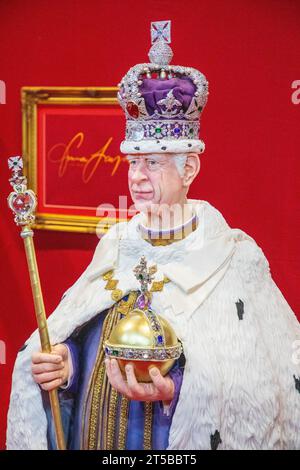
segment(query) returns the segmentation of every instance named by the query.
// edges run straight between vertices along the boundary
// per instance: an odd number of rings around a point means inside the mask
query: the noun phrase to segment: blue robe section
[[[98,351],[102,328],[107,311],[106,311],[75,331],[66,343],[71,353],[73,365],[73,374],[67,388],[59,391],[60,401],[64,431],[66,436],[68,449],[80,450],[82,426],[84,418],[83,413],[85,400]],[[179,395],[182,381],[183,368],[178,360],[169,373],[175,383],[175,395],[169,409],[168,417],[163,411],[162,402],[153,402],[152,450],[165,450],[168,446],[169,431]],[[136,450],[143,449],[144,427],[144,402],[130,401],[129,408],[126,446],[126,450]],[[56,449],[55,438],[48,397],[43,392],[43,399],[48,421],[48,439],[49,449]]]

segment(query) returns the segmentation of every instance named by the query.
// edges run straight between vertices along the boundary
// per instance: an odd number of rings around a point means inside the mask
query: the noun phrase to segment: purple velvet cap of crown
[[[192,100],[196,90],[196,87],[192,80],[188,77],[182,77],[180,78],[173,78],[166,80],[145,78],[139,89],[140,92],[145,101],[146,108],[149,115],[151,115],[157,110],[161,113],[162,109],[157,103],[162,99],[166,98],[169,91],[172,90],[173,96],[182,104],[181,111],[186,112]]]

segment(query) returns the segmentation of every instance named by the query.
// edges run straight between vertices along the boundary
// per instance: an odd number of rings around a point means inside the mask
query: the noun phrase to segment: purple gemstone
[[[163,338],[160,334],[157,338],[158,342],[158,344],[162,344],[163,342]]]
[[[138,299],[137,300],[137,304],[138,308],[143,309],[144,309],[146,305],[146,301],[144,295],[140,295]]]

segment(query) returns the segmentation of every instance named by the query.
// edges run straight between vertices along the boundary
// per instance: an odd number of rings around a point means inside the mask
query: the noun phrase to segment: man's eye
[[[136,160],[130,160],[129,163],[130,166],[135,166],[136,164]]]
[[[159,163],[155,160],[147,160],[147,165],[151,167],[159,165],[157,164]]]

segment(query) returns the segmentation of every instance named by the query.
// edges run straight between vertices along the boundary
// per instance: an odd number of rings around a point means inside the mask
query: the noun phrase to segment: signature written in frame
[[[111,175],[114,176],[122,162],[128,163],[126,157],[118,155],[112,156],[105,154],[113,139],[111,136],[104,145],[98,151],[87,156],[76,156],[72,155],[76,149],[78,149],[82,146],[84,139],[84,132],[78,132],[67,144],[61,143],[56,144],[50,148],[47,154],[47,159],[54,163],[59,163],[58,171],[58,175],[60,178],[64,176],[70,165],[82,166],[82,180],[84,183],[88,183],[94,175],[100,164],[105,163],[113,165]]]

